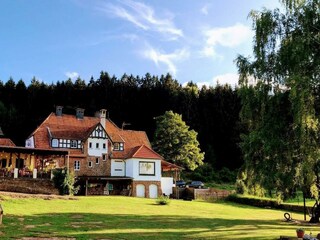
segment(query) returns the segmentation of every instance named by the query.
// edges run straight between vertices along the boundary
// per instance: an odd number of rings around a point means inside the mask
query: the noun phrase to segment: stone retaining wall
[[[0,191],[16,192],[34,194],[54,194],[58,195],[59,193],[58,189],[55,188],[52,181],[47,179],[32,179],[30,178],[26,179],[20,178],[16,179],[10,178],[0,178]]]

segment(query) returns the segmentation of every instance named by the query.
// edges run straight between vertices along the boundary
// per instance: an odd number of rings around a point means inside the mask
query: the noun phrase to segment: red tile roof
[[[183,167],[181,167],[175,164],[168,162],[164,160],[161,161],[162,171],[166,172],[167,171],[175,171],[175,170],[179,171],[183,170]]]
[[[150,159],[162,159],[164,158],[157,153],[148,147],[144,145],[134,147],[131,153],[132,154],[128,156],[131,158],[135,158]]]
[[[35,148],[51,149],[50,142],[50,133],[52,137],[67,139],[84,139],[94,128],[100,122],[100,118],[90,117],[85,117],[82,119],[78,119],[73,115],[66,115],[58,116],[57,117],[55,113],[51,113],[44,121],[32,134],[34,137]]]
[[[82,119],[77,119],[74,115],[70,115],[64,114],[62,116],[58,116],[57,117],[55,113],[51,113],[44,121],[32,134],[34,137],[35,148],[51,149],[50,142],[50,133],[53,138],[74,139],[84,139],[88,137],[88,136],[100,122],[100,117],[85,117]],[[145,132],[143,131],[123,130],[110,120],[111,119],[106,119],[106,123],[104,127],[107,133],[110,137],[113,142],[124,143],[124,151],[113,151],[113,158],[125,159],[131,156],[130,154],[132,153],[134,148],[139,147],[143,145],[151,150],[151,145],[147,136]]]
[[[85,140],[100,122],[100,117],[85,117],[82,119],[78,119],[73,115],[68,115],[64,114],[57,117],[55,113],[51,113],[37,129],[32,134],[34,137],[35,148],[48,149],[52,149],[50,145],[50,133],[53,138],[74,139]],[[152,150],[149,140],[145,132],[143,131],[124,130],[120,128],[114,123],[110,119],[106,119],[105,126],[103,126],[110,137],[113,143],[124,143],[124,151],[113,151],[112,156],[113,159],[144,158],[142,159],[160,159],[164,171],[181,170],[182,168],[166,161],[159,154]],[[72,157],[85,157],[85,156],[80,149],[68,149]],[[10,139],[4,144],[12,144],[15,146]],[[0,145],[3,144],[4,140],[0,138]]]
[[[15,147],[16,146],[12,141],[11,139],[7,138],[0,138],[0,146],[10,146]]]

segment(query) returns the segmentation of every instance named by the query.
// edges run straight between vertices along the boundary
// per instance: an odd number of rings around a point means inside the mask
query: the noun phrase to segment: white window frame
[[[70,143],[70,148],[78,148],[78,141],[76,140],[71,140]]]
[[[88,167],[91,168],[93,167],[93,162],[92,161],[88,161]]]
[[[100,145],[99,147],[99,143],[96,143],[96,149],[99,149]]]
[[[119,151],[120,147],[120,143],[116,142],[118,143],[114,143],[113,150],[118,151]]]
[[[106,143],[103,143],[103,149],[106,149]]]
[[[124,149],[124,143],[120,143],[119,146],[119,151],[123,151]]]
[[[52,147],[54,148],[58,148],[59,146],[59,140],[57,139],[52,139],[51,144]]]
[[[79,171],[80,169],[80,161],[79,160],[75,160],[74,163],[74,169],[75,171]]]
[[[89,142],[89,148],[92,149],[92,142]]]
[[[99,164],[100,161],[99,158],[96,158],[96,164]]]

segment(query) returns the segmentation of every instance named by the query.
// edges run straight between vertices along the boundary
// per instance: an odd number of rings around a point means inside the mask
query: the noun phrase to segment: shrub
[[[63,195],[73,195],[77,193],[79,189],[79,187],[75,187],[74,185],[75,181],[73,174],[68,172],[66,168],[62,168],[64,169],[55,169],[53,172],[53,181],[56,188],[58,188],[60,194]]]
[[[159,197],[158,197],[156,201],[157,204],[160,205],[168,205],[170,202],[170,200],[168,196],[163,196],[163,195]]]
[[[237,176],[237,172],[236,170],[232,171],[229,169],[225,167],[224,167],[219,171],[218,175],[219,179],[220,182],[229,183],[234,183],[236,180]]]

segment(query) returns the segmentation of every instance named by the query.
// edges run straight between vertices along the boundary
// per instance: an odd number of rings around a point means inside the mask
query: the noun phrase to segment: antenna
[[[131,123],[129,123],[123,122],[122,125],[122,131],[126,125],[127,126],[131,125]]]

